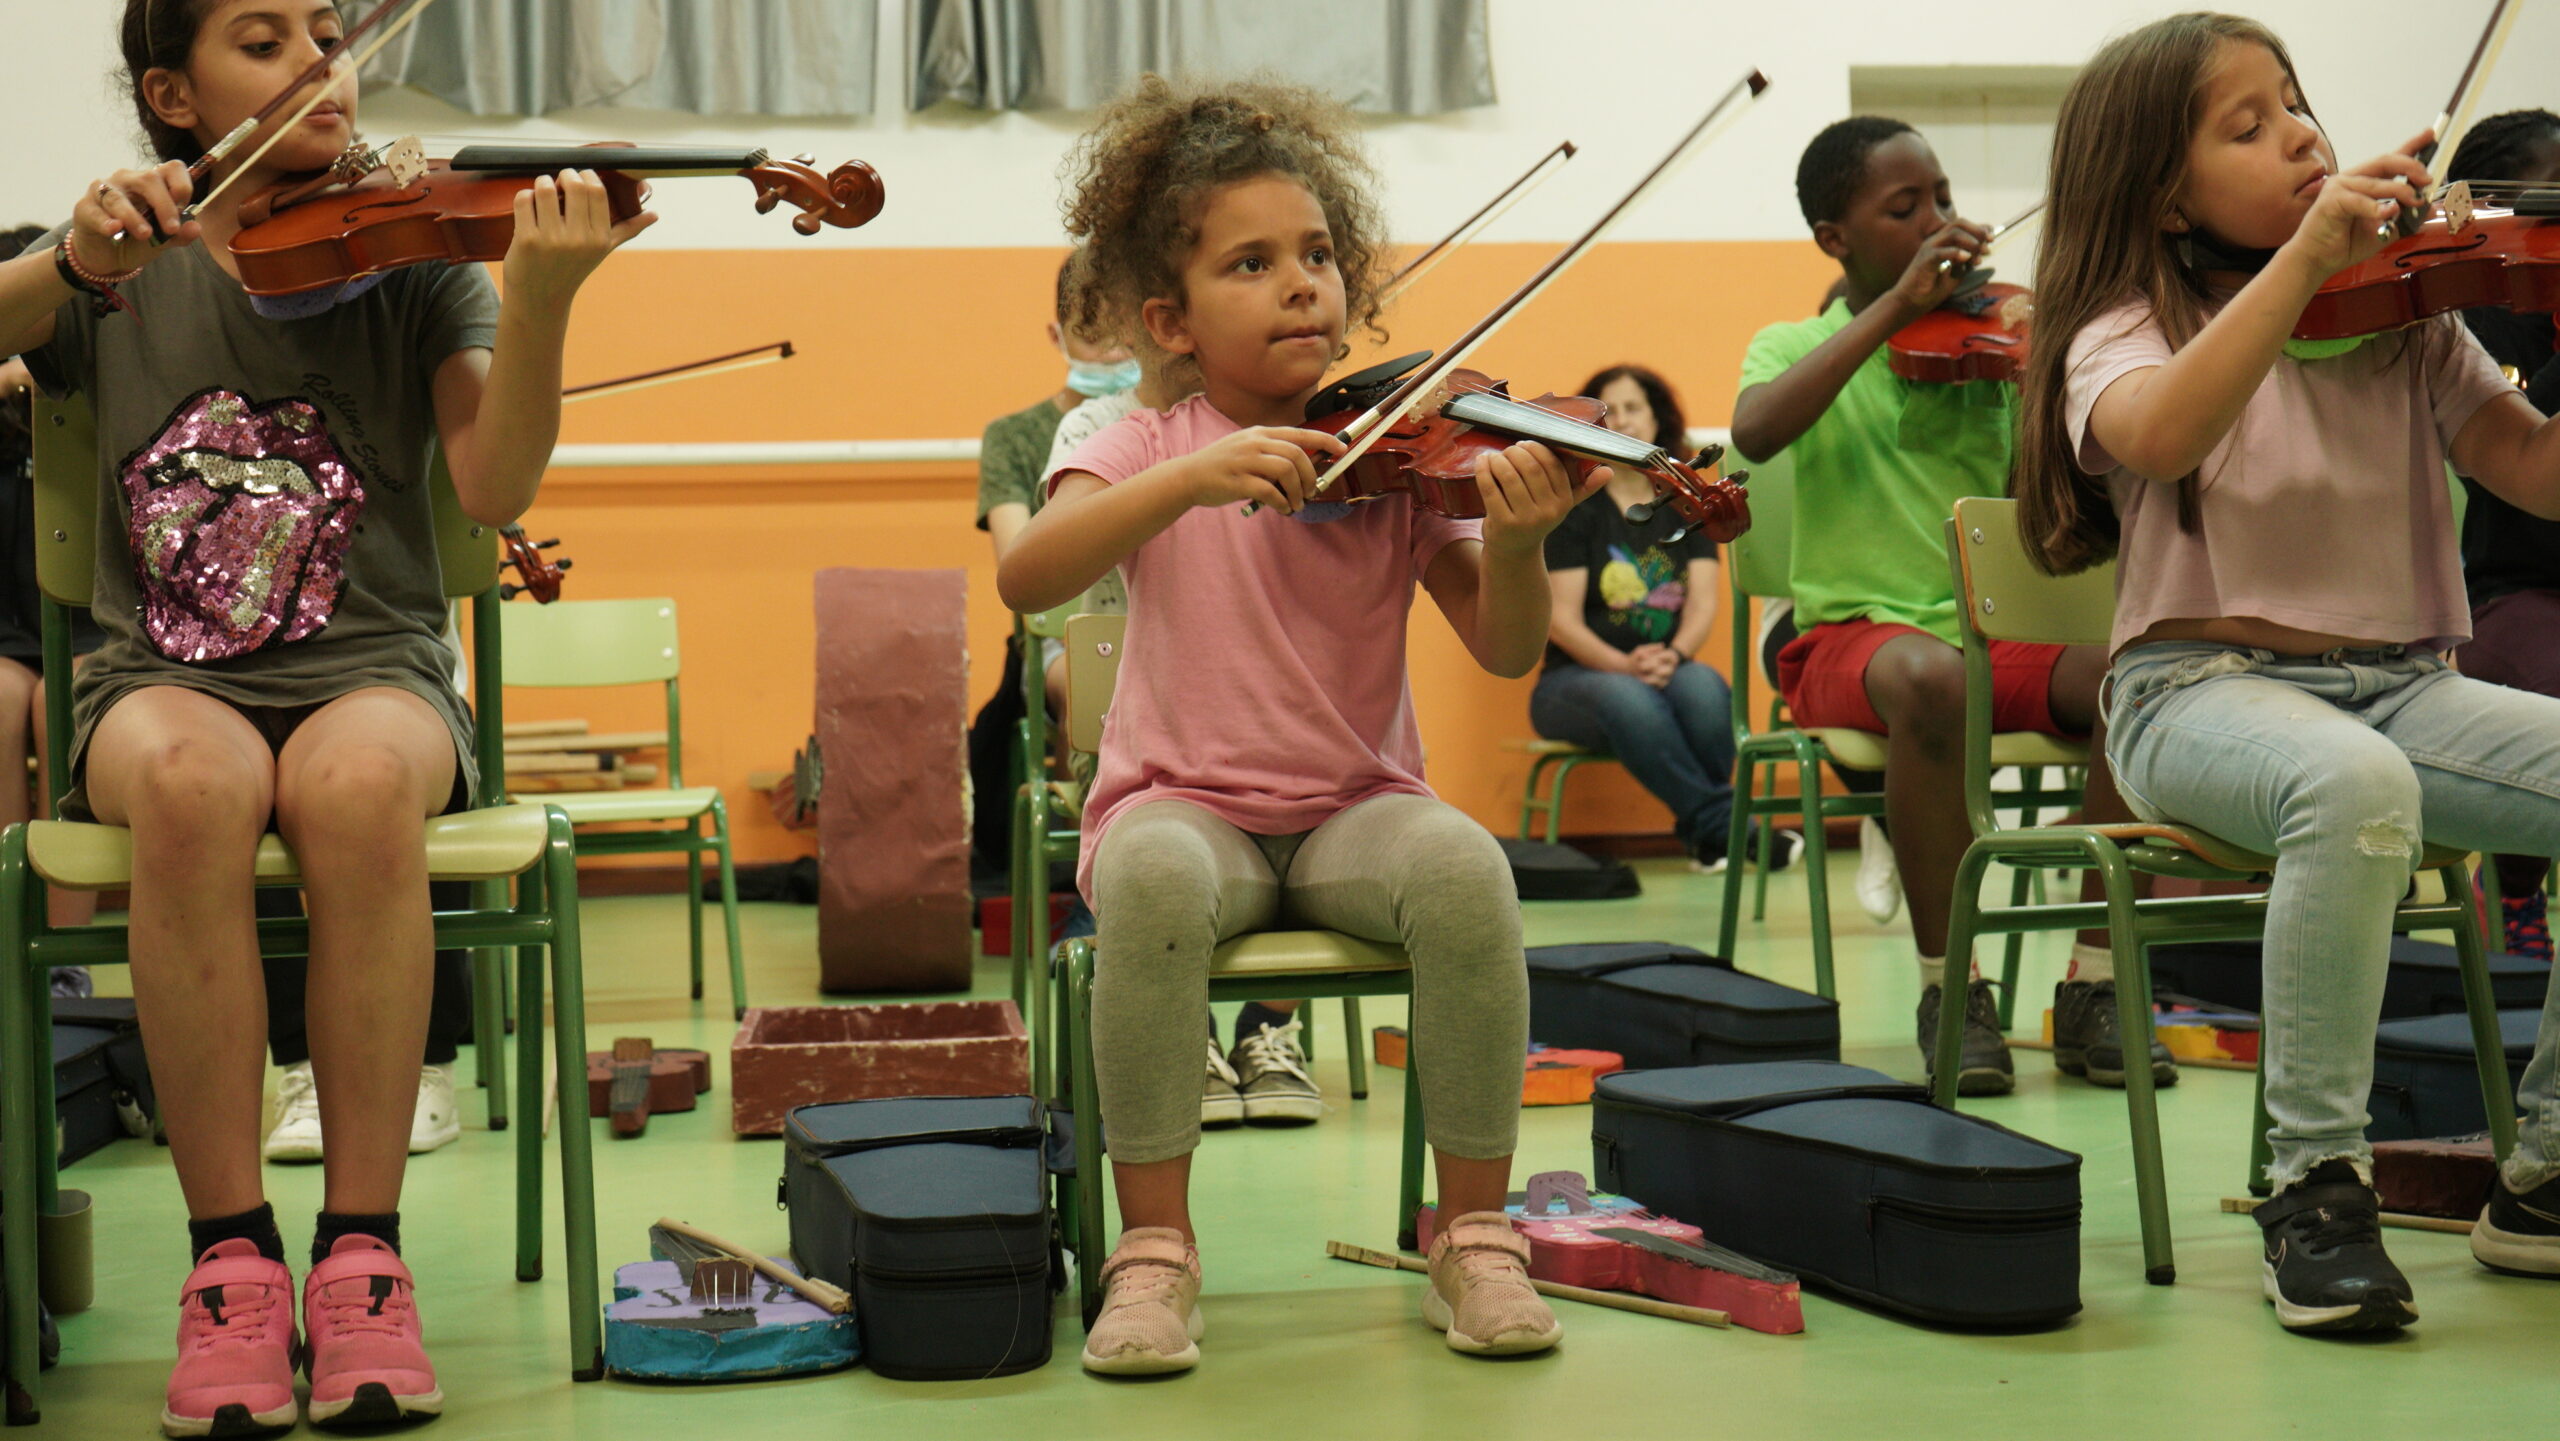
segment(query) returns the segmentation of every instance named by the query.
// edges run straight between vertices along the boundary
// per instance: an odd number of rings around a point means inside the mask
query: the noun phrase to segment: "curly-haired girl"
[[[1422,1314],[1459,1351],[1506,1354],[1552,1347],[1561,1328],[1525,1279],[1526,1250],[1503,1213],[1516,1130],[1527,995],[1518,908],[1506,862],[1489,834],[1426,787],[1404,658],[1405,620],[1417,578],[1485,669],[1517,677],[1537,663],[1548,622],[1541,544],[1586,487],[1544,446],[1519,444],[1479,464],[1487,518],[1450,521],[1397,502],[1309,510],[1317,458],[1341,451],[1333,436],[1297,427],[1350,327],[1373,312],[1378,228],[1366,170],[1341,109],[1307,92],[1258,82],[1182,91],[1153,78],[1109,109],[1077,149],[1068,227],[1085,241],[1077,279],[1078,320],[1101,333],[1129,333],[1196,370],[1203,391],[1163,412],[1138,412],[1092,438],[1050,477],[1051,497],[999,568],[1006,604],[1026,612],[1065,602],[1118,563],[1130,591],[1127,647],[1087,814],[1083,889],[1099,919],[1093,1044],[1124,1232],[1104,1271],[1109,1294],[1083,1354],[1088,1370],[1121,1374],[1178,1371],[1197,1363],[1199,1269],[1187,1199],[1208,959],[1221,940],[1277,924],[1330,928],[1406,947],[1413,967],[1415,1043],[1446,1231],[1434,1246]]]

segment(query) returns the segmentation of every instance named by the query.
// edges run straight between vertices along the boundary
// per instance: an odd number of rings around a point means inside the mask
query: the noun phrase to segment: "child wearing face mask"
[[[1029,406],[990,422],[982,434],[976,526],[989,534],[998,565],[1044,499],[1040,484],[1062,421],[1097,399],[1123,397],[1140,383],[1140,364],[1118,342],[1097,342],[1072,332],[1066,322],[1068,262],[1061,262],[1053,317],[1046,327],[1049,341],[1068,363],[1061,388]],[[978,872],[1000,878],[1008,872],[1011,787],[1009,769],[1016,723],[1021,719],[1021,668],[1024,662],[1017,637],[1009,637],[998,684],[972,724],[968,743],[972,781],[972,844]],[[1063,643],[1045,640],[1040,658],[1051,716],[1064,714]],[[1117,611],[1124,607],[1116,570],[1085,596],[1084,610]],[[1080,780],[1090,780],[1092,757],[1069,753],[1069,767]]]

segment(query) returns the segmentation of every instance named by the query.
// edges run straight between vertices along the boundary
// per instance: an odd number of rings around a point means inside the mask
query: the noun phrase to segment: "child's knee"
[[[147,846],[156,841],[191,844],[199,838],[226,833],[253,833],[263,826],[268,783],[232,748],[183,733],[153,740],[129,760],[131,779],[126,809],[138,842]]]
[[[1912,730],[1930,734],[1961,733],[1966,699],[1966,677],[1961,652],[1932,638],[1922,637],[1902,639],[1881,649],[1869,666],[1866,681],[1879,711],[1896,731]]]
[[[2300,841],[2323,840],[2361,857],[2390,860],[2414,867],[2422,841],[2422,792],[2413,767],[2395,747],[2344,747],[2324,758],[2285,827],[2290,838]]]
[[[424,818],[427,779],[416,762],[391,745],[351,744],[333,746],[302,768],[289,792],[279,797],[283,820],[291,830],[351,839],[376,836],[400,839],[405,845]]]

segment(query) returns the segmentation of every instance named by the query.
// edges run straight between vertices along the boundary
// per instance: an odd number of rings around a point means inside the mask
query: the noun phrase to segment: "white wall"
[[[1777,4],[1723,0],[1490,0],[1500,105],[1426,121],[1382,121],[1371,135],[1400,239],[1432,239],[1562,137],[1581,143],[1582,156],[1500,224],[1491,239],[1561,239],[1583,228],[1746,64],[1763,67],[1774,83],[1751,115],[1619,229],[1625,239],[1790,238],[1803,234],[1792,200],[1793,166],[1804,141],[1850,105],[1850,66],[2074,66],[2105,36],[2180,7],[2162,0],[1984,0],[1955,10],[1894,0]],[[780,218],[753,215],[743,181],[673,181],[660,188],[661,225],[644,243],[655,247],[1039,245],[1058,240],[1056,167],[1080,120],[1061,115],[904,114],[896,57],[905,29],[903,0],[881,0],[883,114],[855,121],[758,123],[600,110],[523,123],[463,115],[413,93],[378,93],[364,101],[366,133],[728,141],[872,162],[887,179],[888,209],[867,229],[800,238]],[[112,79],[115,0],[0,0],[0,223],[58,218],[88,179],[132,160],[138,140]],[[2433,118],[2475,37],[2487,0],[2412,8],[2396,0],[2262,0],[2253,10],[2286,37],[2340,148],[2356,157],[2395,143]],[[2560,5],[2528,6],[2484,98],[2483,111],[2560,102],[2548,83],[2560,54]],[[1989,198],[1968,209],[1987,222],[2002,218]]]

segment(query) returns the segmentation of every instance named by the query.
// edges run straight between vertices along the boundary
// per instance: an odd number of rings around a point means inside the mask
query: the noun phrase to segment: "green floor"
[[[445,1437],[1233,1436],[1272,1433],[1395,1436],[2018,1436],[2488,1434],[2491,1422],[2552,1414],[2550,1350],[2560,1285],[2492,1276],[2473,1264],[2460,1236],[2391,1232],[2427,1320],[2382,1341],[2313,1341],[2280,1333],[2259,1297],[2255,1226],[2216,1207],[2242,1180],[2250,1077],[2195,1070],[2161,1100],[2181,1280],[2171,1289],[2143,1285],[2122,1105],[2022,1052],[2018,1094],[1968,1108],[2086,1155],[2082,1315],[2042,1334],[1982,1336],[1933,1331],[1807,1294],[1802,1336],[1719,1331],[1563,1304],[1569,1339],[1557,1355],[1494,1363],[1453,1355],[1416,1318],[1418,1279],[1324,1259],[1327,1238],[1389,1247],[1400,1092],[1392,1080],[1360,1104],[1344,1094],[1339,1006],[1326,1004],[1317,1074],[1334,1109],[1309,1129],[1211,1133],[1198,1166],[1208,1329],[1199,1370],[1163,1381],[1106,1384],[1078,1370],[1073,1307],[1061,1302],[1055,1359],[1042,1371],[978,1383],[897,1383],[860,1370],[791,1382],[712,1388],[568,1382],[562,1287],[511,1280],[512,1136],[485,1132],[473,1092],[461,1142],[412,1163],[404,1231],[449,1409],[430,1434]],[[645,1258],[645,1225],[668,1214],[780,1250],[787,1230],[773,1203],[781,1146],[728,1134],[725,996],[693,1006],[683,996],[682,900],[667,897],[595,901],[586,908],[591,1043],[630,1033],[714,1050],[718,1082],[700,1112],[656,1119],[640,1141],[597,1143],[602,1266]],[[65,1322],[65,1362],[45,1377],[45,1434],[99,1438],[154,1435],[185,1258],[182,1208],[164,1149],[123,1141],[65,1173],[98,1197],[98,1306]],[[1843,893],[1836,904],[1846,1059],[1915,1076],[1910,1013],[1916,986],[1906,929],[1872,927]],[[1711,937],[1718,883],[1654,861],[1639,900],[1529,906],[1530,942]],[[814,1000],[814,910],[756,905],[746,915],[752,982],[766,1004]],[[1809,987],[1801,874],[1778,878],[1767,924],[1743,926],[1742,965]],[[1589,1167],[1586,1110],[1554,1107],[1525,1113],[1519,1171]],[[318,1168],[268,1168],[290,1244],[303,1244],[320,1195]],[[2062,952],[2056,943],[2031,952],[2021,1027],[2048,998]],[[978,993],[1001,994],[1004,970],[985,962]],[[1371,1023],[1399,1021],[1394,1002],[1370,1002]]]

